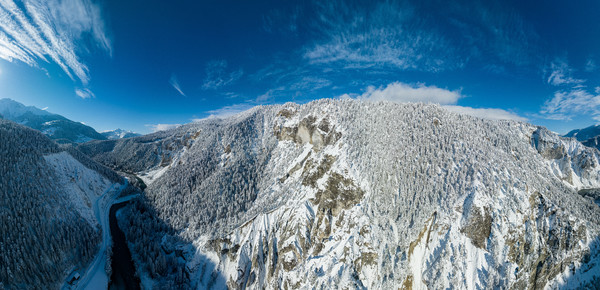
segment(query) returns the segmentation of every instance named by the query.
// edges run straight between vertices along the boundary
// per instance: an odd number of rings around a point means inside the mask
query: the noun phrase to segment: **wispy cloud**
[[[527,121],[528,119],[520,116],[516,114],[502,109],[492,108],[476,108],[460,106],[450,105],[443,106],[448,110],[456,113],[468,115],[481,118],[495,120],[508,120]]]
[[[300,6],[294,6],[284,10],[272,10],[262,16],[262,26],[263,30],[269,33],[279,33],[283,34],[296,33],[298,28],[298,21],[303,11]]]
[[[90,0],[28,0],[18,5],[12,0],[0,0],[0,57],[10,62],[19,61],[34,67],[41,67],[43,63],[54,62],[72,79],[78,78],[85,86],[90,78],[88,69],[77,53],[82,50],[79,45],[83,39],[89,39],[88,43],[92,43],[111,54],[111,42],[107,34],[100,7]]]
[[[233,70],[229,70],[227,61],[223,60],[210,61],[206,66],[205,73],[206,71],[206,77],[203,83],[202,88],[206,90],[214,90],[228,85],[236,81],[242,77],[243,73],[242,69]]]
[[[597,87],[593,90],[586,85],[587,80],[574,77],[578,72],[570,66],[566,58],[556,58],[545,68],[544,72],[547,77],[547,83],[561,88],[554,92],[553,96],[545,101],[537,117],[552,120],[560,120],[567,121],[571,120],[575,117],[587,117],[600,121],[600,89]],[[593,59],[589,58],[584,67],[585,71],[590,72],[596,69]]]
[[[399,82],[389,83],[386,87],[376,88],[372,86],[368,87],[366,91],[361,95],[356,96],[348,95],[344,95],[341,97],[355,97],[359,99],[370,101],[387,101],[400,103],[409,102],[413,102],[436,103],[444,105],[449,105],[456,104],[459,99],[463,97],[460,92],[460,90],[451,91],[451,90],[439,88],[435,86],[427,86],[423,84],[412,85]]]
[[[268,78],[273,86],[277,85],[278,86],[268,89],[265,93],[258,95],[254,101],[259,104],[264,104],[271,103],[274,101],[282,101],[282,99],[287,99],[287,100],[307,94],[312,94],[322,89],[332,87],[333,82],[326,78],[313,76],[311,72],[303,69],[293,69],[295,70],[285,71],[280,70],[274,78],[273,75],[264,75],[258,76],[263,80]]]
[[[586,81],[581,79],[577,79],[572,76],[574,71],[569,65],[565,58],[556,58],[550,64],[548,68],[546,68],[547,82],[552,85],[556,86],[569,85],[575,85],[584,83]]]
[[[589,92],[582,88],[573,88],[572,90],[560,91],[555,92],[553,97],[545,102],[540,112],[543,118],[555,120],[570,120],[576,116],[582,116],[586,115],[590,116],[596,120],[600,120],[600,96],[598,91],[594,94]]]
[[[247,78],[265,91],[256,100],[295,100],[316,95],[330,95],[332,91],[338,93],[364,87],[369,84],[386,84],[403,76],[406,71],[437,73],[444,71],[458,71],[468,66],[472,69],[499,74],[514,73],[514,67],[527,68],[540,72],[543,56],[539,56],[539,37],[532,26],[525,21],[518,12],[499,0],[477,1],[464,5],[454,2],[444,3],[444,9],[438,9],[429,1],[354,1],[332,0],[328,1],[309,1],[310,9],[300,9],[301,21],[296,21],[297,29],[304,36],[295,40],[306,41],[297,51],[274,53],[272,61],[260,70],[250,73]],[[279,28],[287,25],[290,19],[280,18],[281,11],[275,11],[264,16],[263,25],[267,32],[279,33]],[[284,92],[273,88],[285,87]],[[288,9],[287,14],[292,16],[292,11]]]
[[[169,80],[169,85],[170,83],[172,87],[183,96],[187,96],[186,95],[182,90],[179,83],[177,78],[175,74],[172,74]]]
[[[255,101],[256,103],[263,104],[267,102],[273,101],[276,97],[287,92],[289,94],[290,92],[286,90],[286,87],[281,86],[283,87],[279,87],[271,89],[270,89],[266,92],[265,93],[258,96],[257,97]]]
[[[468,1],[468,5],[460,2],[448,2],[444,9],[436,9],[432,16],[439,25],[443,25],[458,37],[453,44],[460,52],[465,53],[468,60],[478,60],[483,62],[486,67],[492,64],[499,67],[512,66],[526,66],[532,64],[536,65],[540,58],[538,54],[540,49],[539,44],[540,38],[533,26],[527,23],[520,14],[502,1],[493,0],[485,1]]]
[[[332,85],[332,82],[326,78],[310,76],[302,76],[290,85],[290,89],[295,91],[299,90],[308,91],[315,91]]]
[[[173,129],[178,127],[182,125],[180,124],[147,124],[146,127],[151,128],[149,129],[153,132],[163,131]]]
[[[369,9],[359,9],[343,1],[326,1],[320,8],[320,15],[315,24],[315,30],[319,32],[323,41],[319,41],[305,51],[304,56],[311,64],[337,64],[347,68],[360,68],[387,67],[404,70],[415,69],[426,71],[437,71],[462,65],[445,37],[435,31],[424,26],[418,19],[413,7],[406,3],[400,4],[388,2],[380,3]]]
[[[334,82],[328,78],[336,72],[323,70],[316,71],[304,65],[298,64],[293,64],[288,61],[279,61],[278,65],[272,64],[248,76],[249,79],[257,83],[269,83],[269,88],[266,92],[257,98],[256,102],[262,102],[280,97],[292,97],[305,94],[312,93],[325,88],[331,88]]]
[[[473,1],[466,5],[454,2],[444,3],[444,9],[433,9],[432,5],[418,1],[386,1],[367,4],[360,2],[331,0],[324,2],[316,9],[318,16],[312,23],[312,30],[316,36],[315,42],[306,46],[303,56],[312,64],[334,65],[353,69],[362,68],[384,70],[410,70],[432,72],[459,69],[472,62],[479,66],[494,65],[498,68],[508,65],[524,66],[533,63],[539,56],[535,53],[539,38],[532,26],[528,25],[519,14],[509,8],[500,1]]]
[[[81,98],[84,99],[95,98],[95,96],[93,92],[90,89],[86,88],[79,88],[75,89],[75,94]]]
[[[587,72],[593,72],[597,70],[597,65],[594,59],[590,58],[588,58],[585,65],[584,70]]]
[[[209,115],[205,118],[192,119],[193,122],[203,121],[201,120],[216,118],[221,119],[229,117],[240,113],[250,109],[255,106],[247,103],[241,103],[223,107],[219,109],[211,110],[205,113]]]

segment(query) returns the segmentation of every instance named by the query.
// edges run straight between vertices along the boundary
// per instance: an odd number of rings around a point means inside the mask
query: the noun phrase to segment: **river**
[[[113,243],[112,258],[111,262],[112,270],[111,281],[109,284],[109,289],[140,289],[140,282],[139,278],[135,276],[135,269],[125,236],[117,224],[116,212],[128,204],[128,202],[122,202],[111,206],[109,216],[110,229]]]

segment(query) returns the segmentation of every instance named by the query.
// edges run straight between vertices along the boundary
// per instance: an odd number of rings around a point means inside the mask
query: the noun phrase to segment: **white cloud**
[[[75,91],[76,95],[82,98],[83,99],[95,98],[95,96],[93,92],[87,88],[81,88],[83,89],[77,88]]]
[[[592,72],[596,71],[597,67],[596,62],[591,58],[589,58],[586,62],[584,70],[587,72]]]
[[[90,79],[88,68],[81,60],[77,52],[82,50],[78,45],[82,39],[90,39],[89,43],[93,43],[110,54],[111,50],[111,43],[106,33],[100,7],[89,0],[26,0],[22,5],[18,5],[12,0],[0,0],[0,57],[10,62],[20,61],[34,67],[41,67],[41,63],[54,62],[73,80],[78,79],[85,85]]]
[[[315,91],[332,85],[331,81],[327,79],[319,77],[306,76],[302,76],[295,82],[290,84],[290,89],[295,91],[302,90]]]
[[[282,86],[283,87],[273,88],[275,89],[270,89],[266,92],[263,94],[258,96],[255,101],[258,103],[264,103],[270,101],[271,101],[277,96],[286,91],[286,88]]]
[[[460,106],[450,105],[444,106],[444,108],[452,112],[458,113],[486,119],[497,120],[508,120],[527,121],[527,119],[516,114],[502,109],[492,108],[476,108]]]
[[[585,80],[579,79],[574,78],[572,75],[574,71],[569,65],[565,58],[556,58],[552,63],[551,61],[550,67],[546,69],[546,74],[549,75],[547,80],[548,84],[556,86],[567,85],[577,85],[581,84],[585,82]]]
[[[275,91],[274,89],[269,89],[267,92],[261,95],[260,95],[256,98],[256,102],[260,103],[265,102],[272,99]]]
[[[206,90],[215,90],[222,87],[226,86],[236,81],[241,78],[243,74],[243,70],[241,69],[230,71],[227,69],[228,65],[227,61],[223,60],[215,60],[217,61],[212,61],[207,64],[205,69],[206,73],[206,77],[203,83],[202,88]]]
[[[147,124],[145,126],[150,128],[152,132],[155,132],[168,130],[176,128],[182,125],[180,124]]]
[[[186,95],[182,90],[178,81],[175,75],[173,74],[172,74],[169,81],[169,84],[171,84],[173,88],[179,92],[182,96],[186,96]]]
[[[241,103],[243,104],[236,104],[228,106],[223,107],[219,109],[207,111],[208,117],[204,118],[192,119],[193,122],[203,121],[201,120],[216,118],[221,119],[229,117],[240,113],[248,110],[254,107],[253,105],[249,104]]]
[[[411,85],[399,82],[389,83],[385,88],[376,88],[372,86],[368,87],[366,92],[356,98],[360,99],[374,101],[388,101],[400,103],[407,102],[415,102],[436,103],[446,105],[456,104],[458,100],[463,97],[459,90],[452,91],[434,86],[426,86],[422,84],[416,85]]]
[[[456,106],[457,101],[463,97],[460,90],[451,90],[439,88],[435,86],[427,86],[423,84],[411,85],[399,82],[389,83],[386,87],[377,88],[370,86],[362,95],[350,94],[344,94],[338,97],[341,99],[354,98],[367,101],[387,101],[399,103],[412,102],[437,103],[443,105],[443,107],[455,113],[464,114],[487,119],[498,120],[510,120],[527,121],[527,119],[516,114],[502,109],[490,108],[476,108],[460,106]]]
[[[590,115],[594,118],[600,117],[600,95],[594,95],[581,88],[577,88],[569,91],[556,91],[553,98],[546,101],[543,106],[540,112],[544,118],[556,120],[570,120],[575,116]]]

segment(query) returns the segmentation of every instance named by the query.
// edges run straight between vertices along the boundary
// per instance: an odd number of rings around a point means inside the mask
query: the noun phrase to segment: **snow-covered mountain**
[[[145,197],[124,213],[122,223],[144,283],[201,288],[313,288],[440,289],[575,287],[600,283],[599,245],[600,219],[599,197],[600,181],[600,153],[570,138],[563,138],[543,128],[520,122],[486,120],[450,112],[437,105],[373,103],[350,100],[320,100],[303,105],[260,106],[225,120],[211,119],[167,131],[129,139],[92,142],[78,146],[82,151],[108,166],[137,173],[146,183]]]
[[[1,118],[13,121],[20,124],[40,131],[52,139],[59,143],[81,143],[93,140],[106,140],[107,138],[97,132],[92,128],[81,123],[70,120],[60,115],[50,113],[32,106],[26,106],[9,98],[0,99],[0,114]]]
[[[569,132],[565,135],[563,136],[568,137],[573,137],[582,142],[598,136],[600,136],[600,125],[594,125],[581,129],[576,129]]]
[[[95,257],[103,240],[102,224],[99,209],[111,194],[116,194],[124,180],[113,171],[93,161],[69,145],[60,146],[39,132],[7,120],[0,120],[0,224],[1,228],[0,245],[0,288],[13,289],[58,289],[71,271],[85,269]]]
[[[573,130],[566,134],[565,137],[570,137],[575,138],[579,141],[584,145],[590,147],[597,148],[595,149],[600,149],[600,125],[593,125],[585,128]]]
[[[104,131],[99,134],[101,134],[109,140],[128,138],[141,136],[142,135],[131,131],[130,131],[119,129],[114,129],[116,130]]]

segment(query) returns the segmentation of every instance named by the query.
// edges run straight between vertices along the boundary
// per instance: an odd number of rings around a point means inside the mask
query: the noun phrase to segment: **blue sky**
[[[20,1],[0,0],[0,95],[84,122],[100,131],[121,128],[143,133],[212,116],[225,116],[257,105],[282,103],[290,101],[302,103],[319,98],[347,97],[374,100],[438,102],[452,109],[491,118],[509,118],[525,120],[561,133],[600,122],[600,1],[585,0],[572,2],[555,1],[274,1],[34,0]]]

